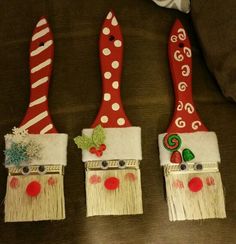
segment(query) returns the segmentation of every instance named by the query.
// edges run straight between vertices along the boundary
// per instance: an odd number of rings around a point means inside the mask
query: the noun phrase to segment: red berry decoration
[[[110,177],[106,179],[104,183],[105,188],[108,190],[114,190],[118,188],[119,186],[119,179],[115,177]]]
[[[202,180],[198,177],[196,177],[192,178],[188,183],[188,186],[191,191],[193,192],[197,192],[201,190],[203,186],[203,184]]]
[[[90,153],[95,154],[97,150],[96,149],[95,147],[91,147],[89,150]]]
[[[101,144],[99,148],[99,150],[105,151],[106,149],[106,145],[105,144]]]
[[[104,153],[100,150],[96,150],[96,155],[97,157],[101,157],[103,154]]]
[[[172,154],[170,159],[171,163],[180,164],[182,161],[182,157],[180,152],[178,151],[174,151]]]
[[[33,181],[31,182],[27,185],[26,192],[28,195],[28,196],[33,197],[35,197],[40,193],[41,189],[41,184],[37,181]]]

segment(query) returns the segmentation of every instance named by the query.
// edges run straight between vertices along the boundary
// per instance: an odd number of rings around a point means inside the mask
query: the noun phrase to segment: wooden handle
[[[52,122],[48,109],[48,95],[49,83],[51,75],[54,52],[53,36],[49,26],[45,17],[41,17],[34,30],[33,33],[30,46],[30,81],[31,85],[30,92],[30,101],[25,117],[21,123],[20,127],[28,130],[29,133],[35,134],[56,133],[57,131],[55,127]]]
[[[169,39],[168,48],[168,52],[170,68],[172,76],[175,95],[175,109],[172,121],[167,131],[169,133],[204,131],[208,130],[200,119],[196,111],[193,100],[192,95],[192,54],[190,42],[185,30],[180,21],[176,20],[172,28]]]
[[[100,33],[99,48],[100,62],[101,71],[103,86],[103,98],[100,109],[96,118],[91,127],[94,127],[100,124],[104,127],[126,127],[131,125],[124,111],[122,103],[120,94],[121,74],[122,70],[123,50],[123,40],[120,27],[115,16],[113,11],[110,11],[106,17],[103,24],[102,29]]]

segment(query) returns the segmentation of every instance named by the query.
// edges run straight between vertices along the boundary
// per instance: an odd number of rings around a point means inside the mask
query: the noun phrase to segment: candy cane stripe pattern
[[[68,162],[66,160],[68,135],[63,133],[58,133],[50,117],[48,106],[48,91],[52,68],[54,47],[53,38],[49,25],[45,17],[42,17],[36,25],[31,39],[29,57],[30,65],[29,69],[30,79],[30,101],[24,118],[19,127],[14,127],[11,133],[5,135],[5,167],[8,168],[8,172],[5,202],[5,222],[19,222],[49,220],[60,220],[65,219],[64,188],[64,168]]]
[[[52,33],[48,24],[46,18],[42,17],[34,29],[32,38],[30,46],[30,80],[31,84],[30,99],[29,106],[26,114],[20,126],[21,127],[28,130],[29,133],[37,134],[50,133],[56,133],[57,131],[52,122],[48,109],[48,91],[50,78],[52,69],[52,65],[54,53],[54,49],[53,38]]]
[[[175,98],[175,112],[173,116],[172,122],[168,128],[167,132],[171,133],[175,132],[183,132],[204,131],[208,130],[202,122],[196,126],[192,126],[194,121],[201,121],[195,109],[193,100],[192,95],[192,55],[190,43],[189,39],[182,25],[178,19],[173,26],[171,31],[169,45],[168,44],[169,59],[170,67],[174,86]],[[184,107],[184,109],[181,108]]]
[[[114,14],[111,10],[107,16],[103,24],[101,33],[100,34],[99,44],[100,62],[103,85],[103,98],[100,109],[96,119],[91,127],[95,127],[100,123],[104,128],[109,127],[127,127],[131,125],[124,111],[121,99],[120,92],[121,75],[123,58],[123,39],[120,27]]]

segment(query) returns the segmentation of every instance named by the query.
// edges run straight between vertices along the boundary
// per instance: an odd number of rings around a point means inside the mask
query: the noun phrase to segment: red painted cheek
[[[28,196],[32,197],[36,197],[38,194],[39,196],[39,194],[41,190],[41,184],[37,181],[33,181],[31,182],[27,185],[26,192]]]
[[[203,186],[203,184],[202,180],[198,177],[196,177],[192,178],[188,183],[188,186],[191,191],[193,192],[197,192],[201,190]]]
[[[110,177],[106,179],[104,183],[105,188],[108,190],[114,190],[118,188],[119,188],[119,179],[115,177]]]
[[[48,179],[48,185],[52,186],[55,185],[56,185],[57,181],[55,178],[51,177]]]
[[[19,179],[17,177],[13,177],[10,182],[10,187],[14,189],[18,188],[20,184]]]
[[[127,180],[131,181],[132,182],[136,180],[136,176],[132,173],[126,173],[125,178]]]
[[[101,182],[101,177],[96,175],[91,175],[93,176],[90,176],[89,180],[90,184],[96,184]]]

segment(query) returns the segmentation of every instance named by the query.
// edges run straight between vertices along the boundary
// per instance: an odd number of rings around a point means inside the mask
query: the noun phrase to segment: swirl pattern
[[[178,90],[183,92],[184,91],[186,90],[188,86],[186,82],[179,82],[178,86]]]
[[[163,144],[166,149],[172,152],[172,151],[176,151],[181,147],[182,141],[179,135],[177,134],[166,134],[163,139]]]
[[[175,121],[175,125],[179,128],[184,128],[186,126],[186,122],[181,118],[183,117],[178,117]]]

